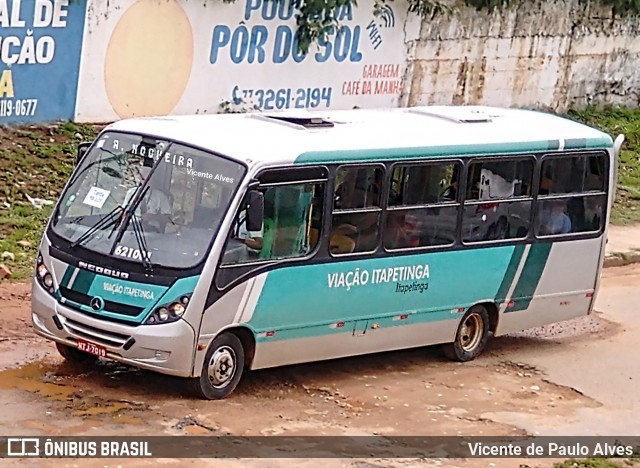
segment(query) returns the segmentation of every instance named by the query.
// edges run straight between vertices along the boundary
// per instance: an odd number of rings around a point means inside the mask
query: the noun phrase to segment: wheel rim
[[[481,316],[475,312],[466,317],[461,327],[458,340],[460,345],[463,350],[468,352],[473,351],[476,346],[480,343],[483,333],[483,320]]]
[[[234,350],[228,346],[222,346],[215,351],[209,363],[208,370],[208,377],[213,387],[218,388],[222,388],[228,385],[235,375],[236,367],[236,355]]]

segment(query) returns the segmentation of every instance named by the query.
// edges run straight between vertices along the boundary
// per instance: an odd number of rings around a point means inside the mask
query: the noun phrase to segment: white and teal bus
[[[79,149],[78,163],[53,212],[41,242],[33,283],[32,318],[37,333],[56,342],[59,351],[66,359],[84,361],[102,357],[150,370],[188,378],[203,398],[224,398],[236,388],[243,371],[406,348],[440,344],[449,358],[465,362],[478,356],[490,337],[588,314],[592,310],[604,256],[607,223],[614,195],[617,153],[622,142],[589,127],[555,116],[523,110],[444,106],[386,110],[357,110],[296,114],[279,113],[142,118],[119,121],[105,128],[91,145]]]

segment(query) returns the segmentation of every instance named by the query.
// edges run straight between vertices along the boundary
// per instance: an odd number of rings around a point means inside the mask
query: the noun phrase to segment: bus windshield
[[[70,242],[71,248],[79,245],[98,253],[136,262],[173,268],[189,268],[201,262],[205,256],[245,170],[242,165],[219,156],[175,142],[138,135],[108,132],[101,135],[84,158],[61,197],[52,221],[52,231]]]

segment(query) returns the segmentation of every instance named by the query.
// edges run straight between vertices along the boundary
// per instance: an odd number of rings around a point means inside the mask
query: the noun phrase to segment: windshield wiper
[[[145,269],[152,273],[153,273],[153,266],[150,260],[148,250],[148,246],[146,242],[146,238],[144,229],[142,223],[138,217],[135,215],[131,217],[132,228],[137,245],[140,252],[143,265]],[[147,187],[144,192],[146,193],[150,188]]]
[[[89,238],[96,232],[100,229],[105,228],[111,225],[111,224],[115,224],[119,216],[124,210],[123,206],[117,205],[116,207],[92,226],[82,235],[75,241],[70,245],[70,248],[74,248],[86,241]]]
[[[135,192],[129,201],[128,207],[124,211],[124,218],[121,224],[120,228],[109,253],[112,257],[117,246],[121,240],[128,224],[134,215],[137,206],[145,195],[149,190],[148,184],[163,159],[162,155],[159,155],[158,157],[146,178],[137,188]],[[134,227],[134,234],[141,235],[144,236],[144,231]],[[162,154],[166,153],[173,146],[173,142],[168,144],[166,149],[163,149]],[[147,261],[150,265],[150,261],[147,256]],[[140,248],[140,242],[138,242],[139,246]],[[147,252],[145,249],[145,256]]]

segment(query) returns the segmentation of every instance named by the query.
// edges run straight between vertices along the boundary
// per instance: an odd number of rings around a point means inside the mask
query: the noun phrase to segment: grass
[[[6,258],[0,259],[12,272],[12,279],[20,280],[28,277],[31,273],[39,239],[51,209],[49,205],[41,209],[33,208],[25,195],[53,201],[57,199],[73,167],[77,144],[81,141],[92,140],[100,128],[67,122],[54,125],[38,126],[0,127],[0,255],[9,252]],[[640,110],[608,109],[602,110],[590,109],[568,112],[569,117],[601,129],[614,137],[621,133],[625,134],[626,142],[621,153],[617,196],[611,218],[613,224],[627,224],[640,222]]]
[[[12,271],[12,279],[22,280],[31,274],[39,240],[51,210],[51,206],[44,206],[40,209],[33,207],[26,197],[55,201],[58,197],[73,167],[77,144],[81,141],[93,139],[99,129],[86,125],[79,125],[67,122],[55,125],[8,127],[0,128],[0,255],[6,255],[0,261]]]
[[[615,204],[611,216],[611,223],[620,225],[640,222],[640,110],[616,109],[598,110],[594,108],[589,108],[585,110],[569,112],[569,117],[600,129],[615,138],[619,134],[624,134],[626,139],[620,155],[617,194]]]
[[[553,468],[630,468],[636,466],[636,459],[618,459],[615,461],[611,459],[603,458],[588,458],[586,459],[570,459],[553,465]]]

